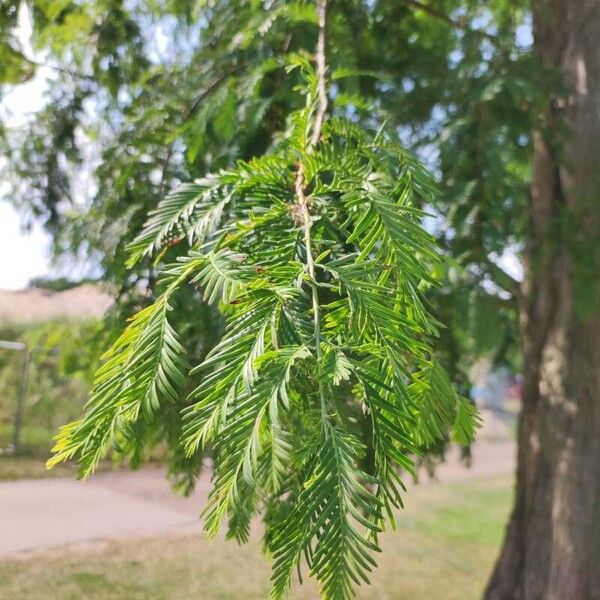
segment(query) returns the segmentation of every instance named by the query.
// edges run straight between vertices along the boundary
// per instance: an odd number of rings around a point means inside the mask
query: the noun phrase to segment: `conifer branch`
[[[96,83],[96,78],[92,75],[82,73],[57,64],[54,64],[50,62],[40,61],[29,58],[22,54],[19,55],[30,65],[35,68],[47,68],[62,74],[68,75],[76,79]]]
[[[400,469],[413,470],[412,455],[448,434],[463,444],[471,440],[477,422],[474,406],[454,393],[449,378],[433,358],[433,342],[439,325],[427,309],[421,290],[429,286],[437,254],[434,238],[423,229],[421,205],[434,202],[437,185],[422,165],[403,148],[394,129],[383,126],[378,134],[339,113],[328,118],[326,43],[327,0],[301,5],[303,19],[318,23],[316,50],[310,62],[297,53],[289,68],[301,67],[307,105],[289,115],[287,129],[268,153],[183,185],[165,197],[151,213],[141,234],[128,246],[131,267],[144,257],[157,267],[157,288],[164,291],[154,304],[140,311],[104,358],[84,418],[62,429],[51,464],[75,457],[87,476],[108,449],[136,460],[161,437],[181,439],[174,449],[193,470],[207,447],[211,448],[213,479],[204,521],[210,536],[227,520],[228,536],[246,542],[255,513],[264,515],[265,544],[273,559],[272,600],[284,600],[294,572],[304,561],[319,583],[322,600],[351,600],[354,585],[367,580],[375,565],[376,535],[403,500]],[[203,300],[222,309],[228,321],[219,343],[190,371],[183,344],[168,318],[176,298],[190,284],[202,292]],[[186,401],[182,397],[190,374],[199,383]],[[223,80],[220,76],[208,85],[207,94]],[[188,250],[171,249],[185,239]],[[383,116],[374,111],[372,122]]]

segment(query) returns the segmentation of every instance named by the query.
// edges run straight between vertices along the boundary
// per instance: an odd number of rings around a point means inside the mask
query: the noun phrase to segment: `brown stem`
[[[303,223],[306,255],[306,266],[312,293],[312,298],[314,333],[317,364],[320,365],[322,355],[321,350],[320,310],[313,255],[311,237],[312,222],[309,207],[309,202],[305,192],[305,176],[303,163],[299,161],[295,184],[295,192],[300,215]],[[321,133],[327,110],[328,103],[326,87],[326,28],[327,0],[318,0],[317,6],[318,22],[318,38],[315,59],[316,65],[318,102],[314,125],[311,137],[306,148],[306,152],[310,153],[321,137]],[[327,418],[327,404],[324,387],[318,375],[321,410],[324,422]]]
[[[311,139],[311,146],[316,145],[319,141],[328,105],[328,101],[326,89],[326,30],[327,0],[319,0],[317,5],[318,23],[319,30],[318,37],[316,56],[317,90],[318,94],[318,104],[314,127]]]

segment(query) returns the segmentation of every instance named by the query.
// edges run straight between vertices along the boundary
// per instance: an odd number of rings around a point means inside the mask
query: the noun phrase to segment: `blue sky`
[[[0,289],[23,289],[32,278],[43,275],[62,275],[76,279],[89,272],[93,267],[75,263],[58,268],[52,265],[50,258],[51,238],[38,223],[26,231],[23,227],[24,219],[6,198],[8,185],[0,180]],[[32,81],[22,85],[3,95],[0,101],[0,114],[4,123],[11,127],[17,127],[27,121],[29,115],[42,108],[45,102],[44,94],[47,80],[56,76],[56,72],[47,67],[39,67]],[[43,63],[43,56],[39,56],[31,47],[29,42],[31,35],[31,21],[24,2],[19,11],[19,26],[16,32],[23,53]],[[166,32],[159,27],[151,41],[151,51],[157,54],[157,61],[172,41],[168,34],[168,22]],[[0,155],[0,169],[2,159]]]
[[[22,226],[23,218],[7,200],[0,200],[0,289],[23,289],[33,277],[44,275],[70,275],[64,268],[59,271],[51,265],[50,256],[51,239],[41,226],[35,224],[26,232]],[[17,88],[3,97],[0,103],[0,110],[4,121],[13,126],[17,126],[27,119],[27,115],[41,108],[44,102],[44,91],[47,79],[53,76],[51,69],[41,68],[33,80]],[[494,259],[510,273],[518,277],[522,277],[522,270],[518,260],[511,251]],[[20,25],[18,34],[23,48],[33,54],[28,46],[31,26],[26,10],[22,8],[20,15]],[[518,28],[516,41],[523,46],[531,45],[531,27],[528,23]],[[1,189],[4,183],[0,182],[0,198],[6,195],[6,189]]]
[[[23,218],[8,201],[0,199],[0,289],[20,289],[26,286],[30,279],[36,276],[48,274],[51,270],[49,262],[50,237],[39,224],[34,224],[27,232],[23,227]],[[40,108],[44,86],[44,74],[40,74],[43,79],[39,77],[4,97],[1,108],[3,117],[9,116],[8,123],[15,127],[26,118],[28,113]],[[5,184],[0,181],[0,198],[7,196]]]
[[[31,278],[40,275],[47,274],[51,271],[48,258],[50,239],[39,225],[35,225],[30,232],[24,233],[21,227],[21,218],[10,204],[4,201],[0,201],[0,289],[21,289],[26,286]]]
[[[36,276],[45,275],[51,272],[49,257],[50,238],[40,225],[35,224],[26,232],[22,226],[23,220],[13,206],[6,200],[0,200],[0,289],[20,289],[26,286],[30,279]],[[41,68],[33,80],[3,96],[0,107],[3,120],[10,127],[17,127],[27,119],[27,115],[41,108],[44,102],[43,97],[46,79],[50,76],[49,69]],[[32,25],[23,6],[19,13],[20,26],[17,34],[24,50],[32,55],[28,42]],[[0,181],[0,199],[6,196],[6,184]]]

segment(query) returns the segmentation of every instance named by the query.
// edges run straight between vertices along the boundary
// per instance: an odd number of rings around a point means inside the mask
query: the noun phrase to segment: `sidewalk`
[[[99,474],[84,483],[69,479],[26,480],[0,483],[0,558],[23,556],[61,546],[112,539],[134,538],[195,529],[200,533],[201,525],[198,516],[204,503],[209,484],[209,474],[205,473],[200,477],[195,493],[188,498],[182,498],[171,491],[162,470],[150,468],[134,472],[121,471]],[[481,441],[474,446],[472,466],[469,470],[460,463],[456,449],[451,452],[446,463],[439,467],[436,474],[436,482],[446,483],[509,475],[515,470],[515,444],[508,441]],[[423,474],[422,483],[428,483],[428,477]]]

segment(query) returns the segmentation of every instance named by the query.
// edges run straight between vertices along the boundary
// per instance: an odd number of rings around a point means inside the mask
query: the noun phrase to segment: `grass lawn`
[[[0,562],[0,598],[59,600],[192,600],[265,600],[268,596],[269,564],[260,551],[260,537],[257,531],[250,544],[242,547],[220,539],[211,543],[197,536],[140,540],[132,542],[112,542],[102,550],[82,552],[61,552],[25,560]],[[373,576],[371,588],[360,587],[359,598],[373,600],[467,600],[480,598],[502,537],[512,495],[510,479],[504,478],[471,483],[420,487],[409,491],[406,510],[398,516],[398,531],[386,533],[382,538],[383,553],[379,558],[380,567]],[[315,586],[309,582],[302,586],[294,585],[290,600],[316,599]]]
[[[0,454],[0,481],[13,480],[25,478],[36,478],[45,477],[68,476],[74,472],[74,468],[58,469],[53,472],[45,470],[45,461],[50,455],[50,449],[52,445],[52,438],[53,432],[49,429],[25,425],[21,432],[21,450],[18,455]],[[0,423],[0,447],[5,449],[12,440],[13,430],[12,423]]]
[[[37,427],[24,426],[21,435],[21,450],[18,455],[0,454],[0,481],[23,479],[35,479],[45,477],[73,477],[77,469],[71,465],[60,465],[58,469],[47,470],[44,463],[50,455],[53,431]],[[0,447],[6,447],[12,436],[12,425],[1,424],[0,429]]]
[[[76,473],[76,468],[70,464],[60,465],[56,468],[48,471],[45,466],[45,459],[40,457],[23,455],[16,456],[6,455],[0,455],[0,481],[9,481],[21,479],[36,479],[46,477],[74,477]]]
[[[20,479],[36,479],[43,478],[68,477],[75,478],[77,471],[77,466],[72,462],[60,464],[54,468],[49,470],[45,467],[47,459],[51,456],[51,449],[54,444],[52,437],[58,431],[28,425],[24,425],[21,436],[20,452],[16,455],[5,453],[0,453],[0,481],[12,481]],[[12,425],[0,424],[0,448],[5,448],[12,436]],[[101,462],[98,471],[122,468],[119,464],[108,460]],[[156,453],[156,462],[160,464],[160,449]]]

